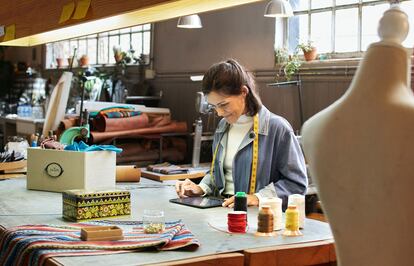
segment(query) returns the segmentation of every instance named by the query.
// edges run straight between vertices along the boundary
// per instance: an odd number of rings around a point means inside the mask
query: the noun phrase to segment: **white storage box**
[[[116,153],[111,151],[95,151],[89,152],[63,151],[47,149],[33,148],[28,148],[27,165],[27,188],[31,189],[60,192],[73,189],[84,189],[93,190],[115,188],[116,164]]]

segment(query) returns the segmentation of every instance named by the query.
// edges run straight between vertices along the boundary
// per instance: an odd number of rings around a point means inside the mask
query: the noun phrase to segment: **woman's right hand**
[[[183,181],[177,181],[175,185],[176,190],[177,194],[180,198],[184,197],[193,196],[199,196],[203,194],[204,194],[204,192],[201,188],[201,187],[197,185],[189,179],[187,179]]]

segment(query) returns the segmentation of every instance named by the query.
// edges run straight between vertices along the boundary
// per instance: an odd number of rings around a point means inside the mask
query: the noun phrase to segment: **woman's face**
[[[207,100],[209,104],[211,104],[216,111],[218,116],[225,118],[228,123],[232,124],[236,122],[240,116],[246,113],[246,106],[245,102],[246,96],[248,92],[247,87],[243,86],[241,95],[226,95],[216,91],[211,91],[207,96]]]

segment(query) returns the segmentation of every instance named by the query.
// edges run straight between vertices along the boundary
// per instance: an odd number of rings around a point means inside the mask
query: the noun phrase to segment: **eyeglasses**
[[[230,103],[231,102],[224,102],[220,103],[216,105],[214,105],[210,104],[210,108],[213,110],[217,110],[216,111],[219,109],[223,111],[227,111],[228,107],[229,109]]]

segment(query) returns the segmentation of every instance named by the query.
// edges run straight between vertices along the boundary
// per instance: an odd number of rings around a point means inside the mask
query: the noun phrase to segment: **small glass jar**
[[[164,211],[158,210],[144,210],[143,220],[143,224],[144,232],[148,234],[152,234],[161,233],[164,231],[165,227],[164,215]]]

